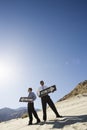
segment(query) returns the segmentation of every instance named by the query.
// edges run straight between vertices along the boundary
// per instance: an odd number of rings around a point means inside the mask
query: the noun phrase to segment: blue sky
[[[51,95],[54,102],[55,102],[73,89],[78,83],[87,79],[87,59],[86,61],[87,53],[87,0],[0,0],[0,108],[7,107],[13,108],[17,108],[22,106],[26,106],[26,103],[18,103],[19,97],[28,95],[27,91],[28,87],[32,87],[35,94],[39,86],[39,81],[44,80],[46,85],[49,86],[56,84],[57,88],[57,91]],[[35,102],[35,107],[41,108],[41,103],[39,98],[37,96],[37,100]]]

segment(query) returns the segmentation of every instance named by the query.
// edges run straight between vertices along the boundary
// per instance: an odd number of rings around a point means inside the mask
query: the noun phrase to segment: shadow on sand
[[[62,116],[64,117],[60,119],[62,120],[55,119],[57,120],[51,120],[45,123],[47,124],[49,124],[47,125],[51,124],[54,126],[51,128],[62,128],[67,125],[71,125],[77,123],[87,122],[87,115],[82,115],[78,116]]]

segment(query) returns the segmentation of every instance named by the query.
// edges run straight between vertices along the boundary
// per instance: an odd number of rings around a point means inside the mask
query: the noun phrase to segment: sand
[[[49,107],[47,110],[47,120],[44,124],[42,118],[42,111],[38,112],[38,114],[42,122],[43,123],[41,123],[37,125],[34,124],[30,126],[26,125],[28,124],[28,118],[20,119],[15,119],[5,122],[0,123],[0,130],[46,130],[44,129],[48,130],[52,130],[50,129],[55,130],[87,130],[87,94],[83,94],[85,95],[79,95],[75,97],[59,102],[56,103],[56,105],[57,109],[60,114],[61,115],[64,117],[60,118],[56,118],[54,113],[53,112]],[[34,119],[33,123],[34,123],[37,121]]]

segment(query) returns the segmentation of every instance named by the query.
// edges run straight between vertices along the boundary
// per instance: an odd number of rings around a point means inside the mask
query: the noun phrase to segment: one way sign
[[[40,91],[40,97],[42,97],[48,94],[49,93],[56,91],[56,85],[52,85],[54,86],[51,86],[45,89]]]

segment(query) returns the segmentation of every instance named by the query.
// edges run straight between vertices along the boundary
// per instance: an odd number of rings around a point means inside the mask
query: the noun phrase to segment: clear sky
[[[35,93],[40,85],[39,82],[40,80],[44,80],[46,85],[50,86],[54,84],[57,86],[57,91],[51,95],[54,102],[55,102],[73,89],[78,83],[82,81],[87,80],[87,0],[0,0],[0,108],[7,107],[13,108],[17,108],[22,106],[26,106],[26,103],[19,103],[18,101],[21,96],[26,96],[28,95],[27,91],[28,87],[32,87]],[[41,108],[41,103],[39,98],[37,96],[37,100],[35,102],[35,108]]]

